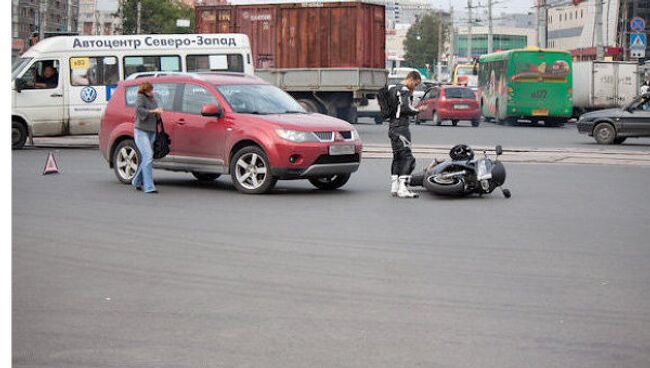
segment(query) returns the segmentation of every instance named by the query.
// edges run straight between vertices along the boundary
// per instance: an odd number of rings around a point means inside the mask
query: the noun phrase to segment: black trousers
[[[415,168],[415,159],[410,148],[411,144],[411,134],[408,126],[396,126],[389,128],[388,136],[389,136],[393,153],[393,158],[391,170],[391,175],[406,176],[411,174]]]

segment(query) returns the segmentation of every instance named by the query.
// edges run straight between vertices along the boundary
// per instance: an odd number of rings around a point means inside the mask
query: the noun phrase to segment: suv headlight
[[[353,127],[351,131],[352,133],[352,140],[360,140],[360,137],[358,131],[354,128]]]
[[[298,131],[279,128],[275,129],[275,131],[278,136],[286,140],[299,143],[306,142],[317,142],[318,140],[316,136],[311,132]]]

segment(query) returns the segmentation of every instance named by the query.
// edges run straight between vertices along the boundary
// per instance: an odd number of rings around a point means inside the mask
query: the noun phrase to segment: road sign
[[[645,25],[645,20],[642,18],[637,16],[633,18],[630,22],[630,26],[631,30],[638,33],[638,32],[642,32],[645,28],[646,24]]]
[[[630,35],[630,49],[640,49],[645,50],[647,45],[647,38],[645,33],[634,33]]]

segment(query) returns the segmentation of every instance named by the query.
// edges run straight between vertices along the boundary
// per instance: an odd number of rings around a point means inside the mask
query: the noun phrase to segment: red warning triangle
[[[51,151],[48,155],[43,172],[43,175],[60,173],[59,172],[58,166],[57,164],[54,156]]]

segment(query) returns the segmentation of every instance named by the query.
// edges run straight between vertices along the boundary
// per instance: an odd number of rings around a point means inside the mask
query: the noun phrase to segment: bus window
[[[134,73],[143,72],[159,71],[176,72],[181,71],[180,64],[180,56],[174,55],[169,56],[128,56],[124,57],[123,65],[124,71],[124,77],[125,79],[130,75]]]
[[[119,80],[117,61],[116,57],[111,56],[109,57],[76,57],[70,58],[70,82],[72,86],[88,86],[109,85],[116,84]]]
[[[240,54],[214,54],[210,55],[190,55],[186,56],[187,72],[204,72],[217,71],[244,72],[243,56]]]

